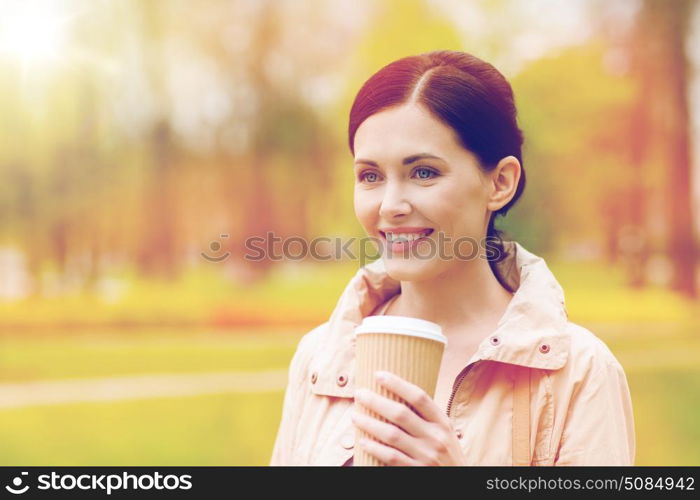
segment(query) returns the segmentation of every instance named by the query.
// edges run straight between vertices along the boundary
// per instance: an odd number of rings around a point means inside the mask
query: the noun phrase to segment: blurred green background
[[[361,262],[347,258],[247,260],[245,241],[252,236],[355,238],[365,236],[354,216],[352,158],[347,147],[347,118],[354,94],[372,73],[396,58],[437,49],[465,50],[495,65],[512,82],[525,139],[524,164],[529,180],[523,197],[499,227],[529,250],[544,257],[564,288],[569,319],[590,329],[608,345],[624,367],[632,391],[637,437],[636,465],[700,465],[700,360],[698,268],[700,2],[694,0],[557,1],[289,0],[99,0],[26,1],[0,0],[0,465],[267,465],[279,422],[288,365],[300,336],[329,317],[339,296]]]

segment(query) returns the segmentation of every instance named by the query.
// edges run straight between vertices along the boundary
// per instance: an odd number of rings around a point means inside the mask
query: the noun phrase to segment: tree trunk
[[[689,64],[686,56],[685,47],[688,31],[688,20],[692,12],[690,0],[678,0],[671,2],[663,2],[667,16],[668,28],[666,32],[667,40],[667,55],[670,67],[665,76],[668,82],[668,102],[671,119],[669,125],[668,145],[669,173],[668,179],[669,201],[669,254],[673,267],[672,288],[690,297],[697,297],[697,286],[695,280],[695,245],[693,231],[690,172],[691,168],[690,153],[688,90],[688,70]]]

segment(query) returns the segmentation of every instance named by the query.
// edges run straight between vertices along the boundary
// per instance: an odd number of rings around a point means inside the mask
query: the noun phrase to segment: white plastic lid
[[[438,341],[447,345],[447,339],[443,334],[440,325],[429,321],[405,316],[379,315],[365,317],[360,325],[354,329],[356,335],[372,333],[389,333],[409,335],[426,338]]]

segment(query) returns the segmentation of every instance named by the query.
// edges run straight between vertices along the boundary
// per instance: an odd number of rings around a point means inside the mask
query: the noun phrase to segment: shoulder
[[[327,321],[313,328],[302,336],[297,345],[296,350],[291,363],[291,368],[292,372],[298,373],[307,367],[320,341],[324,336],[327,331],[330,323]]]
[[[612,371],[623,373],[623,369],[619,361],[605,342],[590,330],[578,324],[568,321],[566,325],[566,332],[570,339],[570,349],[568,361],[569,371],[587,377],[599,375],[603,375]]]
[[[327,321],[313,328],[301,337],[296,351],[311,354],[324,336],[327,331],[330,323]]]
[[[571,340],[571,354],[578,356],[590,361],[595,360],[603,363],[615,365],[619,362],[605,342],[590,330],[578,324],[568,321],[566,326],[566,330]]]

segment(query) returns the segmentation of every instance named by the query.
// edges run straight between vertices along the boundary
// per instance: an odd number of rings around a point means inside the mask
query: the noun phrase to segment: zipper
[[[471,369],[476,363],[475,361],[464,368],[463,369],[458,376],[453,386],[453,389],[447,405],[446,413],[449,418],[450,412],[452,405],[453,400],[463,380]]]

